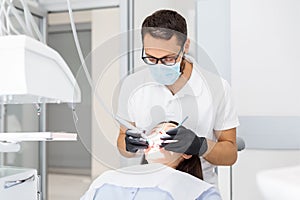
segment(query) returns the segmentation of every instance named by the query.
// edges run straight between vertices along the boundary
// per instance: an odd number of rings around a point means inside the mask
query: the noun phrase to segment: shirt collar
[[[193,58],[189,56],[186,56],[186,58],[189,62],[193,64],[193,67],[191,75],[189,79],[182,89],[175,94],[175,96],[181,97],[187,95],[194,96],[198,96],[201,94],[203,87],[203,78],[201,77],[200,70],[199,70],[197,65]]]

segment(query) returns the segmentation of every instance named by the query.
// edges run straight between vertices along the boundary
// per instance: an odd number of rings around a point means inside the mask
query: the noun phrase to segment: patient
[[[179,200],[185,199],[202,200],[221,200],[220,194],[217,191],[213,186],[203,181],[200,159],[196,156],[189,155],[168,151],[161,147],[162,140],[159,139],[164,135],[166,131],[176,127],[178,124],[175,122],[165,122],[159,124],[154,128],[149,136],[149,148],[145,150],[145,157],[149,164],[132,166],[115,170],[110,170],[105,172],[96,179],[91,185],[89,189],[81,199],[82,200],[123,199],[122,200],[140,199],[147,200],[147,199],[168,200],[178,199]]]

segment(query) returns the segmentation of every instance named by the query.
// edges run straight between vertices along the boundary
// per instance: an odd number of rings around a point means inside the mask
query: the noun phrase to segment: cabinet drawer
[[[26,200],[37,200],[38,182],[37,171],[34,169],[15,168],[11,167],[6,167],[4,168],[0,168],[0,199],[7,200],[15,200],[19,199]]]

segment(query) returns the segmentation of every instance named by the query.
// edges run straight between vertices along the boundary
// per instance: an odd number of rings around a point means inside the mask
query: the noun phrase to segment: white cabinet
[[[300,165],[300,150],[254,150],[246,149],[239,153],[238,160],[232,168],[232,200],[264,200],[263,196],[257,183],[257,175],[259,172],[271,169]],[[219,183],[220,191],[224,200],[230,200],[230,167],[218,167],[219,175]]]
[[[13,167],[3,167],[5,168],[0,168],[0,199],[3,200],[15,200],[19,199],[26,200],[37,200],[38,198],[38,180],[37,171],[34,169],[17,168]]]

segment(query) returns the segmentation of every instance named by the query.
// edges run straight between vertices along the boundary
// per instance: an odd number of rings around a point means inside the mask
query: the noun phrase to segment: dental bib
[[[106,184],[122,187],[133,188],[157,188],[163,191],[168,193],[174,200],[191,199],[195,199],[201,195],[204,192],[213,187],[213,186],[193,176],[183,172],[174,169],[161,164],[155,163],[156,164],[151,164],[132,166],[116,170],[110,170],[105,172],[93,182],[90,188],[81,200],[89,200],[94,198],[94,196],[98,189],[102,187]],[[141,197],[136,199],[142,199]],[[178,188],[179,185],[180,191]]]

